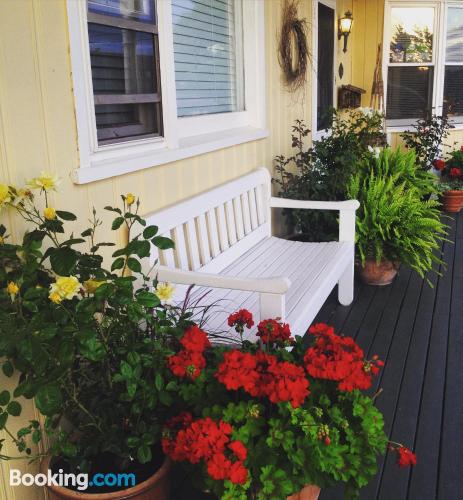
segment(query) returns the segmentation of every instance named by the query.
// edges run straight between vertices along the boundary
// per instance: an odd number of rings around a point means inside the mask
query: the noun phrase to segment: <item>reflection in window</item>
[[[447,38],[446,55],[446,62],[455,62],[463,64],[463,8],[449,8],[448,13]]]
[[[391,8],[391,18],[392,34],[390,44],[390,57],[389,59],[391,63],[428,63],[432,62],[433,41],[433,26],[434,8]]]

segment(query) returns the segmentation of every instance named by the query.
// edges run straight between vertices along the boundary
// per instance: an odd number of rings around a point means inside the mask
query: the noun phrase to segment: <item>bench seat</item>
[[[285,296],[285,321],[290,324],[293,335],[303,335],[339,279],[339,272],[345,269],[351,259],[353,243],[345,242],[312,243],[291,241],[275,237],[267,237],[219,273],[222,276],[266,278],[264,277],[283,276],[289,278],[290,284]],[[192,292],[191,298],[194,300],[204,296],[203,304],[214,304],[207,316],[206,327],[209,332],[230,332],[227,321],[229,313],[244,308],[252,312],[255,319],[259,319],[259,294],[255,292],[235,290],[213,289],[206,287],[196,287]],[[257,322],[254,328],[246,332],[246,338],[252,341],[255,337]]]

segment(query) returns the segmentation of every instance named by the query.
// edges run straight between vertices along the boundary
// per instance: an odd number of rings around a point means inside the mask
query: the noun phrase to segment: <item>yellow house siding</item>
[[[66,4],[65,0],[0,0],[0,181],[20,185],[43,169],[57,172],[63,180],[58,192],[51,196],[51,204],[78,213],[80,222],[73,227],[75,233],[83,229],[93,207],[97,208],[100,217],[107,223],[113,217],[102,208],[109,204],[118,204],[120,193],[133,192],[142,198],[142,213],[150,212],[238,176],[262,165],[271,168],[275,154],[288,154],[291,150],[290,131],[294,120],[299,117],[311,123],[311,88],[312,70],[308,71],[308,83],[303,92],[296,95],[287,92],[283,84],[277,56],[278,35],[281,25],[282,0],[265,0],[265,45],[267,112],[267,126],[271,134],[267,139],[244,144],[203,155],[80,186],[72,183],[70,173],[79,163],[70,60]],[[19,463],[0,462],[0,498],[11,500],[35,500],[44,497],[41,489],[8,487],[9,466],[19,467]],[[0,213],[1,222],[7,226],[14,240],[18,240],[24,232],[25,225],[10,213]],[[345,73],[341,83],[353,83],[352,47],[350,39],[347,54],[339,53],[338,63],[343,62]],[[32,403],[25,400],[22,419],[16,419],[15,429],[35,415]],[[307,18],[311,32],[311,0],[301,0],[299,10],[299,16]],[[105,229],[99,234],[100,240],[122,242],[124,235]],[[353,8],[353,0],[338,0],[338,14]],[[0,375],[0,387],[11,387],[13,382]],[[14,454],[14,447],[8,444],[4,452]]]

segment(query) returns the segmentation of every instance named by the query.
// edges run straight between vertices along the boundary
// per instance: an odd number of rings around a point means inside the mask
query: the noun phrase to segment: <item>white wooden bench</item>
[[[154,254],[150,266],[159,258],[158,280],[184,285],[194,284],[197,297],[209,291],[204,303],[217,303],[208,317],[207,326],[211,332],[227,330],[226,321],[229,314],[240,308],[246,308],[254,314],[255,320],[279,317],[290,324],[293,334],[304,334],[331,291],[338,284],[338,297],[341,304],[348,305],[353,299],[355,212],[359,205],[357,200],[335,202],[290,200],[271,196],[271,180],[268,170],[262,168],[146,217],[148,223],[159,226],[159,234],[173,238],[176,248]],[[272,236],[271,211],[272,207],[285,208],[339,210],[339,241],[324,243],[306,243],[286,240]],[[248,338],[254,338],[255,331],[249,334]],[[187,287],[179,287],[183,294]]]

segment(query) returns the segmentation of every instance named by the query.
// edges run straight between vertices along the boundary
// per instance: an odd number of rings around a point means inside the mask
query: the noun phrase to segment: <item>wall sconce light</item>
[[[349,36],[351,32],[353,21],[352,13],[349,11],[347,11],[342,18],[339,19],[338,36],[338,41],[344,36],[344,43],[343,52],[345,53],[347,50],[347,41]]]

